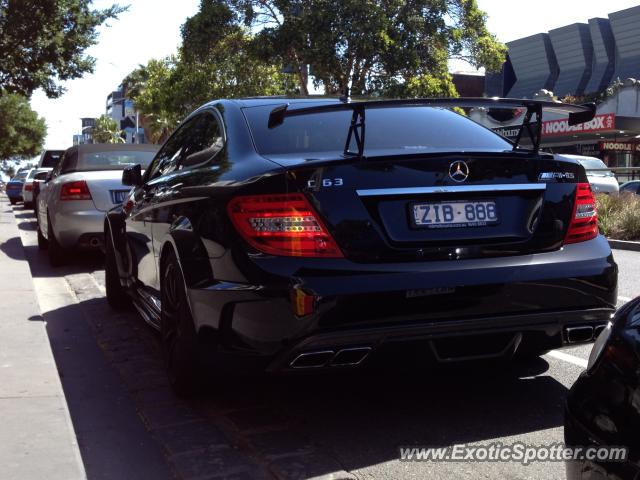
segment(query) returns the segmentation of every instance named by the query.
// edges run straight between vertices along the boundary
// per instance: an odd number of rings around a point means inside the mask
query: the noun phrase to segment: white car
[[[22,187],[22,193],[23,201],[25,208],[34,208],[33,201],[34,184],[37,173],[46,172],[52,171],[52,168],[31,168],[28,172]]]
[[[619,184],[614,174],[606,165],[603,161],[595,157],[563,154],[562,157],[572,159],[578,161],[584,168],[586,172],[588,180],[594,193],[619,194]]]
[[[63,264],[68,250],[74,248],[102,248],[105,212],[123,202],[131,188],[122,184],[122,171],[127,166],[139,164],[144,168],[150,163],[158,149],[158,145],[142,144],[85,144],[72,147],[65,151],[61,160],[51,173],[49,180],[44,184],[38,198],[37,218],[38,222],[38,244],[41,249],[48,248],[50,262],[54,267]]]

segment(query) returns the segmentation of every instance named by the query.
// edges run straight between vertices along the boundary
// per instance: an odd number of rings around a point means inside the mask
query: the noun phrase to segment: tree
[[[95,126],[92,130],[92,134],[93,138],[96,143],[124,143],[125,141],[122,135],[122,131],[119,127],[117,121],[104,114],[97,118]]]
[[[47,130],[45,120],[32,110],[27,98],[17,94],[5,94],[0,97],[0,160],[6,160],[10,158],[28,158],[37,155],[42,148]]]
[[[16,173],[16,170],[14,166],[3,163],[0,163],[0,171],[4,174],[10,179],[14,177]]]
[[[490,71],[499,69],[504,59],[506,49],[486,30],[486,15],[477,8],[476,0],[226,0],[233,12],[246,26],[259,31],[254,38],[255,50],[260,57],[278,64],[292,64],[302,91],[306,90],[306,69],[309,65],[318,85],[324,86],[326,93],[342,93],[349,87],[354,94],[386,93],[387,89],[406,95],[422,92],[446,94],[453,89],[447,70],[447,61],[452,58],[465,60],[475,67],[484,67]]]
[[[297,91],[290,75],[283,74],[280,67],[257,58],[252,49],[252,38],[237,21],[225,3],[217,0],[203,0],[200,12],[186,21],[182,29],[183,41],[178,54],[159,60],[153,59],[130,73],[123,81],[127,97],[134,101],[136,107],[143,115],[142,123],[149,133],[150,140],[159,142],[164,140],[183,118],[200,105],[217,98],[229,98],[245,96],[285,94]]]
[[[28,97],[38,88],[42,88],[49,98],[59,97],[65,90],[58,82],[81,77],[85,73],[94,71],[95,59],[84,53],[86,49],[97,42],[97,27],[109,19],[114,18],[127,9],[116,5],[100,10],[90,9],[91,0],[0,0],[0,92],[20,93]]]

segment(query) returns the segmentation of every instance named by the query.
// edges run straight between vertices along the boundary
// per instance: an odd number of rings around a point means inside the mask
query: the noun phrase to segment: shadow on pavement
[[[16,237],[12,237],[4,242],[0,243],[0,251],[1,251],[10,258],[17,260],[22,260],[23,258],[22,244],[20,238]]]

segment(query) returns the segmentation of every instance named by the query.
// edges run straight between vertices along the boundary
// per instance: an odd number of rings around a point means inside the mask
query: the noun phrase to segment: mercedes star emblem
[[[449,174],[450,178],[456,182],[464,182],[468,178],[469,174],[469,168],[465,161],[458,160],[451,163],[449,167]]]

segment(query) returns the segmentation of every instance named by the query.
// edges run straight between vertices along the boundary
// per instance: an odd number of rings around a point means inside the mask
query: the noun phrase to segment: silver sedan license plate
[[[440,202],[421,203],[411,204],[411,210],[413,223],[416,227],[439,228],[478,227],[498,223],[499,219],[495,201],[462,201]]]

